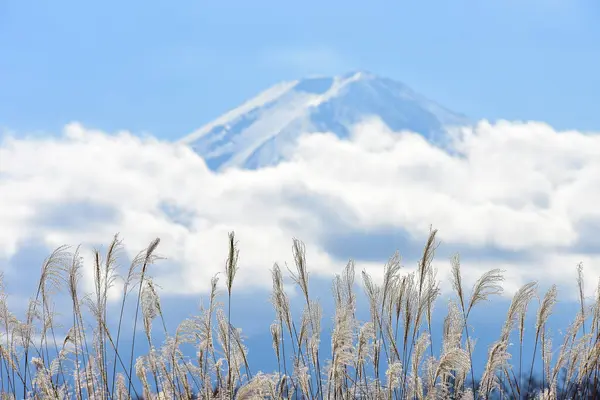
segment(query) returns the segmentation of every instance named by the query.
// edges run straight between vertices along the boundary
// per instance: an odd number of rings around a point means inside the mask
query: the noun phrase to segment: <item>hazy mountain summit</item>
[[[277,84],[179,141],[189,145],[204,158],[211,169],[220,169],[232,166],[252,169],[275,164],[285,158],[299,136],[304,133],[321,132],[331,132],[342,138],[347,138],[353,125],[370,116],[377,116],[393,130],[410,130],[421,134],[428,139],[435,142],[443,138],[445,126],[463,125],[469,122],[464,115],[455,113],[420,95],[402,83],[363,71],[358,71],[343,76],[327,77],[314,77]]]

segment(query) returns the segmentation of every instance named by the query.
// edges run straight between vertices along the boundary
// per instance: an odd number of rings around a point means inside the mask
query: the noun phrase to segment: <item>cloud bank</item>
[[[167,293],[196,293],[208,289],[210,277],[223,268],[227,252],[227,232],[235,230],[240,246],[240,270],[237,284],[246,288],[269,288],[272,263],[292,263],[291,238],[297,237],[306,243],[310,272],[326,276],[339,272],[350,256],[356,259],[357,268],[380,274],[384,260],[398,248],[407,267],[413,267],[431,225],[438,229],[442,243],[437,263],[441,280],[447,276],[449,250],[460,250],[468,282],[485,269],[500,267],[507,270],[507,292],[528,280],[565,283],[574,290],[575,264],[584,262],[590,295],[600,274],[600,179],[600,135],[572,131],[558,132],[546,124],[534,122],[480,122],[476,127],[453,130],[448,148],[435,147],[413,132],[392,132],[376,119],[358,125],[350,140],[343,141],[328,133],[305,135],[299,141],[293,158],[277,166],[249,171],[233,169],[214,174],[197,155],[185,146],[125,132],[109,133],[85,128],[76,122],[65,127],[62,137],[3,137],[0,147],[0,268],[29,268],[37,273],[39,266],[18,266],[14,263],[33,242],[50,249],[62,244],[100,246],[120,231],[130,258],[156,237],[161,237],[160,253],[168,258],[155,267],[154,274]],[[361,243],[376,245],[382,241],[389,244],[371,255]]]

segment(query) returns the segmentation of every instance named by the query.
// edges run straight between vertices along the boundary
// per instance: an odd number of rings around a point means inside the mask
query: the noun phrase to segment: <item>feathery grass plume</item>
[[[551,387],[558,387],[558,376],[563,367],[569,368],[569,363],[571,362],[572,352],[576,336],[582,325],[585,316],[579,313],[578,313],[574,321],[570,324],[564,337],[563,342],[559,350],[558,356],[553,369],[551,379],[549,383]]]
[[[431,316],[434,302],[439,293],[439,289],[436,280],[437,271],[431,265],[437,248],[439,244],[436,240],[437,229],[430,228],[430,233],[424,249],[423,254],[418,266],[419,292],[419,301],[423,303],[419,305],[419,310],[424,309],[426,314],[428,334],[430,338],[432,337],[431,326]],[[420,328],[421,313],[419,311],[415,322]],[[433,348],[430,346],[430,354],[433,358]],[[428,293],[422,298],[423,292]]]
[[[600,359],[600,342],[598,342],[593,346],[588,346],[586,342],[581,344],[582,356],[581,362],[578,373],[577,382],[581,385],[584,383],[584,379],[592,372],[594,367]],[[588,339],[593,334],[587,334],[581,339]]]
[[[272,300],[275,305],[276,312],[279,316],[281,321],[285,322],[290,335],[290,339],[293,343],[294,357],[295,363],[301,363],[303,367],[307,367],[308,360],[305,360],[305,356],[302,350],[302,345],[305,340],[308,327],[309,319],[305,318],[307,310],[303,313],[299,333],[296,329],[294,324],[291,319],[291,315],[288,298],[283,287],[283,279],[278,265],[276,263],[272,271],[273,281],[273,296]],[[287,267],[288,272],[291,279],[300,289],[307,307],[310,308],[310,301],[308,291],[308,273],[306,268],[305,247],[302,242],[294,237],[292,248],[296,270],[296,273]],[[297,364],[294,367],[294,374],[299,371]],[[309,380],[305,383],[310,387]],[[320,376],[320,370],[317,375]]]
[[[16,397],[16,389],[14,383],[14,374],[16,367],[14,360],[8,349],[11,349],[10,342],[10,338],[13,328],[18,321],[16,317],[8,310],[7,297],[4,281],[4,274],[0,271],[0,322],[3,326],[6,339],[5,344],[0,343],[0,374],[4,371],[3,367],[5,367],[8,377],[7,382],[8,392],[12,391],[12,395]],[[4,383],[3,375],[0,375],[0,387],[1,393],[6,393]],[[2,359],[4,359],[4,364],[2,364]],[[13,379],[11,381],[11,375]]]
[[[538,310],[537,318],[536,323],[536,337],[539,337],[540,333],[546,324],[548,319],[552,312],[553,308],[557,301],[557,289],[556,285],[552,285],[550,289],[546,293],[542,302]]]
[[[296,270],[296,272],[292,271],[289,267],[288,269],[291,278],[299,287],[307,302],[309,296],[308,292],[309,276],[306,265],[305,246],[299,239],[293,238],[293,252]]]
[[[437,283],[429,282],[424,287],[424,291],[418,294],[417,302],[414,321],[413,331],[411,341],[411,346],[409,349],[409,357],[412,352],[415,345],[415,340],[417,336],[421,331],[421,326],[423,323],[423,317],[427,311],[429,305],[435,301],[439,294],[439,288]],[[429,356],[433,358],[432,348],[430,347],[431,352]],[[430,339],[429,333],[429,325],[426,331]],[[431,340],[428,341],[428,346],[431,346]]]
[[[218,305],[217,299],[218,293],[217,287],[218,283],[218,275],[211,277],[211,286],[209,298],[209,302],[207,310],[200,306],[201,317],[196,319],[192,327],[191,333],[198,339],[197,348],[199,367],[201,371],[200,377],[205,397],[210,399],[211,384],[209,372],[209,367],[215,370],[218,385],[220,385],[220,370],[216,367],[217,362],[215,354],[215,348],[213,338],[213,334],[212,317],[217,309]]]
[[[435,301],[439,295],[440,291],[437,283],[432,280],[430,284],[428,281],[424,291],[420,295],[418,299],[418,305],[416,314],[416,318],[414,320],[415,325],[415,329],[418,333],[421,328],[422,323],[427,321],[427,332],[429,333],[430,326],[430,322],[429,320],[431,312],[432,306],[431,306]],[[425,321],[423,321],[423,316],[427,317]]]
[[[500,387],[500,383],[497,374],[503,368],[508,365],[508,361],[511,357],[507,350],[508,342],[501,339],[492,345],[488,353],[488,359],[481,380],[479,391],[479,395],[486,399],[487,399],[492,391]]]
[[[451,260],[451,269],[452,285],[458,297],[463,317],[464,328],[467,342],[467,350],[469,354],[471,369],[472,392],[475,393],[475,374],[473,366],[471,342],[469,334],[468,322],[468,318],[473,307],[481,302],[489,300],[489,297],[493,295],[499,295],[504,291],[500,284],[504,279],[501,269],[494,269],[484,273],[473,285],[472,291],[467,306],[465,302],[466,297],[464,291],[462,283],[462,278],[460,270],[460,257],[456,253]]]
[[[596,289],[596,298],[594,303],[592,306],[592,333],[596,332],[594,336],[593,334],[589,346],[597,346],[600,342],[600,278]],[[593,374],[593,381],[595,387],[600,387],[600,360],[596,362]]]
[[[180,345],[189,344],[194,344],[199,336],[199,332],[200,330],[198,321],[194,319],[188,318],[181,322],[176,329],[175,337],[167,339],[167,342],[170,348],[168,355],[174,366],[176,362],[175,359],[183,361],[182,368],[178,365],[173,373],[178,375],[176,379],[182,380],[186,394],[191,390],[188,384],[188,374],[189,374],[194,384],[196,390],[200,393],[202,384],[196,379],[202,375],[200,366],[203,364],[199,362],[197,367],[185,360],[182,353],[179,348]]]
[[[273,286],[271,298],[271,303],[273,304],[277,317],[281,324],[285,324],[291,335],[292,333],[292,319],[289,299],[284,289],[283,283],[283,279],[279,265],[275,263],[272,271],[271,269]]]
[[[132,376],[133,368],[135,344],[135,341],[138,317],[141,299],[141,294],[146,273],[147,267],[157,259],[158,257],[154,255],[154,253],[160,242],[159,238],[154,239],[146,249],[142,265],[139,281],[139,285],[136,309],[134,320],[131,351],[130,357],[129,376]],[[128,386],[128,395],[131,396],[131,387],[132,383],[130,379]]]
[[[80,383],[79,369],[80,361],[85,364],[85,354],[90,352],[87,349],[87,343],[80,304],[78,289],[78,283],[81,278],[82,260],[79,251],[80,247],[78,246],[73,254],[71,264],[68,271],[68,289],[72,304],[73,324],[71,338],[74,345],[75,363],[75,377],[77,397],[79,400],[83,398],[82,389]],[[84,349],[84,344],[86,348]]]
[[[154,242],[135,259],[123,279],[122,311],[127,295],[139,285],[135,315],[141,309],[148,351],[135,360],[135,385],[121,355],[108,327],[106,307],[109,288],[116,277],[116,254],[120,244],[115,236],[104,257],[97,250],[92,261],[94,285],[93,293],[79,294],[82,264],[78,247],[72,255],[56,259],[42,270],[53,277],[39,286],[38,295],[29,301],[25,321],[20,321],[8,310],[7,299],[0,272],[0,356],[0,399],[140,399],[136,387],[146,399],[220,399],[235,397],[246,399],[271,398],[325,398],[339,400],[354,398],[389,399],[473,399],[476,392],[481,399],[498,394],[502,397],[573,398],[592,398],[597,392],[597,373],[600,362],[600,285],[595,302],[587,307],[582,301],[582,285],[578,284],[582,309],[568,329],[557,357],[553,360],[552,341],[546,325],[557,299],[556,286],[551,287],[540,302],[536,321],[534,350],[529,379],[535,392],[525,391],[509,362],[509,340],[516,324],[521,344],[524,337],[525,314],[537,288],[534,281],[520,288],[512,299],[499,340],[489,349],[487,363],[477,392],[464,386],[470,369],[473,377],[471,356],[474,340],[469,337],[467,318],[474,305],[501,291],[502,276],[499,270],[490,271],[479,278],[469,299],[464,291],[458,255],[452,261],[452,283],[458,298],[450,300],[441,333],[441,352],[438,358],[426,355],[431,345],[431,311],[439,293],[430,242],[416,272],[400,276],[398,252],[385,265],[383,285],[378,285],[363,271],[364,290],[369,303],[370,319],[362,325],[356,320],[356,297],[354,293],[354,263],[349,261],[342,273],[334,278],[332,288],[335,310],[331,335],[331,355],[321,376],[319,352],[322,307],[308,295],[308,274],[303,243],[295,240],[293,248],[296,268],[292,278],[300,288],[305,305],[299,325],[295,325],[279,267],[275,264],[272,271],[273,289],[271,295],[276,317],[269,330],[279,369],[276,373],[252,375],[241,331],[233,327],[230,318],[231,300],[227,311],[217,298],[217,275],[212,279],[208,306],[179,324],[174,336],[169,335],[156,286],[146,267],[157,258],[152,253],[159,242]],[[62,323],[56,316],[52,296],[64,282],[68,290],[72,311],[64,340],[55,341]],[[239,252],[230,247],[226,287],[230,296]],[[161,346],[156,344],[153,323],[159,316],[165,336]],[[531,376],[539,352],[542,360],[542,381],[540,386]],[[293,371],[290,377],[286,371],[286,350],[293,349]],[[195,357],[186,357],[181,347],[188,344],[196,349]],[[113,375],[108,374],[110,352],[114,352]],[[579,334],[588,316],[592,322],[585,334]],[[80,307],[83,302],[89,303],[91,313],[84,313]],[[26,345],[31,357],[27,365],[23,365]],[[386,356],[385,374],[380,374],[381,360]],[[94,331],[90,341],[85,338],[87,327]],[[225,362],[230,378],[225,379]],[[557,379],[564,371],[564,382]],[[467,337],[463,347],[463,328]],[[19,393],[21,384],[27,392]],[[541,352],[537,351],[538,340],[541,344]],[[323,391],[322,379],[328,384]],[[578,279],[583,279],[579,268]]]
[[[466,312],[467,317],[475,305],[483,301],[488,301],[490,296],[495,295],[500,295],[503,293],[503,289],[499,282],[504,282],[503,270],[499,269],[492,269],[492,270],[485,272],[476,282],[473,287],[472,292]]]
[[[570,387],[574,385],[574,389],[578,389],[577,381],[578,380],[574,379],[578,370],[581,370],[585,355],[585,352],[587,337],[586,335],[578,339],[574,340],[573,344],[569,352],[570,357],[567,363],[566,382],[570,382],[567,387],[567,392],[569,392]]]
[[[118,253],[122,247],[122,241],[118,239],[118,234],[115,234],[112,241],[109,245],[106,254],[106,259],[103,267],[99,267],[100,255],[96,249],[95,253],[96,265],[94,276],[96,294],[97,308],[99,312],[97,328],[100,332],[99,337],[99,349],[100,353],[99,357],[101,369],[100,373],[104,384],[105,390],[109,393],[107,365],[106,340],[107,333],[103,327],[104,323],[107,319],[107,306],[108,292],[114,285],[117,275],[116,273]]]
[[[142,384],[143,392],[143,398],[152,398],[151,392],[150,385],[147,378],[147,356],[141,356],[136,359],[135,366],[135,371],[136,375]],[[130,397],[128,392],[128,397]]]
[[[409,273],[407,277],[406,291],[404,297],[404,309],[403,332],[403,365],[407,366],[410,359],[408,348],[409,342],[409,337],[418,305],[417,295],[418,295],[415,283],[415,277],[414,273]],[[403,391],[406,389],[408,368],[404,367]],[[413,329],[416,329],[416,324]]]
[[[465,384],[469,371],[467,370],[459,370],[454,372],[454,378],[453,382],[448,382],[449,388],[447,389],[452,389],[455,399],[461,399],[468,395],[468,393],[472,394],[473,393],[471,388],[466,388]]]
[[[413,288],[416,298],[416,305],[411,305],[415,308],[410,312],[415,314],[408,316],[408,309],[405,318],[405,334],[410,328],[408,324],[408,320],[412,320],[414,324],[412,331],[410,346],[408,349],[408,358],[410,358],[421,328],[423,316],[425,315],[427,322],[427,331],[430,338],[431,336],[431,325],[430,320],[432,309],[432,305],[439,294],[439,288],[435,278],[435,272],[431,270],[431,263],[438,244],[435,239],[438,230],[430,228],[430,232],[428,239],[424,248],[422,257],[418,264],[416,282],[410,282],[417,286]],[[409,335],[405,335],[404,342],[404,353],[406,356],[406,341]],[[406,374],[409,369],[405,369],[404,381],[406,382]],[[433,356],[433,349],[430,348],[432,358]]]
[[[355,319],[355,296],[353,288],[355,276],[354,262],[350,260],[344,269],[342,276],[336,275],[332,288],[336,304],[335,306],[334,327],[331,339],[332,341],[332,353],[331,364],[328,373],[328,397],[332,388],[334,391],[334,398],[338,396],[338,391],[341,394],[348,392],[348,368],[353,364],[354,358],[354,351],[353,342],[356,335],[357,322]]]
[[[86,387],[91,387],[93,391],[88,392],[88,398],[96,399],[99,398],[104,398],[107,394],[102,388],[99,382],[98,374],[98,368],[97,361],[94,355],[90,354],[88,362],[84,367],[84,378]]]
[[[49,360],[46,336],[46,324],[47,318],[52,318],[52,313],[49,312],[49,297],[53,293],[53,289],[59,290],[61,284],[64,280],[63,275],[71,258],[68,251],[69,247],[65,245],[59,247],[51,253],[51,255],[45,259],[42,265],[36,296],[32,302],[30,302],[27,312],[25,326],[29,327],[23,331],[24,362],[25,366],[23,392],[27,392],[26,382],[28,374],[31,378],[28,359],[33,331],[33,324],[35,319],[40,320],[43,324],[44,328],[41,332],[41,339],[40,346],[42,352],[38,358],[41,359],[41,362],[44,366]],[[36,308],[41,305],[41,312]],[[44,347],[47,353],[43,355]],[[40,303],[40,295],[42,299]]]
[[[272,278],[272,287],[273,287],[270,300],[275,310],[276,318],[279,323],[279,330],[281,347],[281,351],[283,363],[283,372],[286,377],[288,375],[287,368],[287,359],[285,351],[284,324],[287,329],[292,345],[292,351],[295,358],[296,353],[293,336],[292,319],[289,300],[283,286],[283,279],[280,268],[275,262],[273,269],[271,270]]]
[[[384,266],[384,276],[382,288],[382,294],[381,302],[383,307],[387,305],[387,301],[391,298],[393,299],[392,295],[392,291],[399,279],[399,272],[402,267],[400,263],[401,261],[400,256],[397,251],[388,261]]]
[[[310,326],[310,348],[313,360],[318,363],[318,350],[320,343],[321,326],[322,316],[323,311],[321,306],[319,302],[314,300],[310,300],[307,307],[307,311],[309,316]]]
[[[536,325],[535,341],[528,383],[527,393],[529,393],[531,383],[533,376],[533,370],[535,361],[535,357],[539,340],[554,306],[557,300],[557,289],[556,285],[552,285],[550,289],[546,293],[538,309]],[[542,360],[543,362],[543,355]]]
[[[349,260],[349,261],[344,269],[342,276],[342,284],[344,296],[348,306],[354,308],[356,301],[356,297],[354,292],[355,272],[355,265],[353,260]]]
[[[369,359],[374,358],[374,343],[376,334],[373,322],[370,321],[365,323],[360,327],[357,339],[355,363],[355,372],[353,397],[356,397],[356,389],[360,381],[366,386],[367,383],[366,378],[365,365]]]
[[[577,266],[577,282],[581,313],[583,316],[585,306],[584,291],[583,268],[583,263],[579,263]],[[584,333],[585,335],[585,319],[582,323],[583,334]]]
[[[422,292],[425,281],[434,256],[435,251],[438,245],[435,240],[436,235],[438,231],[437,229],[430,229],[430,233],[424,249],[422,257],[419,263],[418,272],[419,292]]]
[[[464,324],[463,318],[457,305],[454,301],[450,300],[448,302],[448,313],[444,321],[442,341],[442,352],[450,351],[450,350],[461,347],[462,335]]]
[[[116,350],[113,359],[113,380],[111,386],[111,391],[114,391],[117,363],[117,357],[119,354],[119,347],[121,332],[123,318],[126,301],[130,293],[134,290],[138,283],[141,284],[141,270],[148,256],[147,251],[149,249],[144,249],[137,254],[132,260],[128,269],[126,277],[119,276],[123,281],[123,288],[119,318],[117,329],[116,343],[115,346]],[[153,261],[158,257],[154,256],[155,257]]]
[[[252,373],[251,373],[247,357],[248,349],[243,343],[242,330],[241,328],[235,328],[231,325],[232,336],[235,352],[235,356],[237,357],[238,373],[241,382],[242,377],[241,372],[241,365],[243,365],[245,369],[247,379],[252,379]]]
[[[429,356],[425,360],[422,374],[423,376],[422,382],[423,386],[423,391],[426,396],[426,399],[433,399],[450,397],[450,393],[446,375],[442,376],[440,381],[436,384],[435,374],[439,361],[434,357]]]
[[[475,398],[475,396],[470,387],[463,392],[463,393],[456,397],[457,400],[474,400]]]
[[[315,346],[316,343],[317,347],[319,342],[315,343],[315,331],[314,318],[320,318],[320,305],[318,310],[312,309],[316,306],[316,302],[309,300],[309,304],[305,305],[301,316],[299,336],[297,340],[298,344],[297,354],[299,354],[301,362],[307,367],[309,368],[309,374],[314,374],[316,380],[320,379],[319,370],[317,367],[318,354],[314,354],[318,350]],[[302,349],[304,347],[306,356],[305,358]],[[312,384],[308,384],[310,388],[312,394]]]
[[[158,295],[153,287],[152,278],[148,278],[144,281],[141,296],[141,302],[142,316],[145,334],[150,345],[151,345],[151,333],[153,320],[158,316],[160,307]]]
[[[398,283],[395,288],[394,306],[395,314],[395,341],[397,341],[400,318],[401,311],[404,304],[403,300],[407,289],[408,277],[407,275],[401,277]]]
[[[279,373],[281,374],[281,367],[280,344],[280,336],[281,334],[280,329],[280,325],[276,322],[275,322],[270,325],[270,329],[272,341],[272,347],[276,355],[277,360],[278,364]]]
[[[370,308],[371,319],[374,324],[375,330],[379,323],[378,324],[379,317],[378,306],[380,302],[381,294],[381,288],[373,282],[372,278],[366,271],[362,271],[362,276],[364,285],[364,289],[368,299]]]
[[[427,348],[430,343],[428,334],[425,332],[420,335],[415,344],[410,366],[411,368],[411,374],[408,380],[409,387],[408,388],[410,398],[415,396],[420,399],[423,397],[423,389],[420,376],[419,375],[419,368]]]
[[[123,374],[122,373],[118,373],[116,379],[116,392],[115,394],[116,400],[128,400],[126,383],[125,382],[125,378]]]
[[[298,362],[297,358],[294,364],[294,376],[297,381],[302,394],[308,398],[312,398],[311,394],[310,383],[310,375],[307,366]]]
[[[464,374],[470,367],[470,360],[467,353],[464,349],[456,347],[444,352],[440,358],[434,376],[434,384],[438,378],[442,378],[445,376],[453,376],[453,371],[457,371],[458,374]]]
[[[536,293],[537,286],[537,282],[529,282],[521,287],[514,295],[510,305],[506,320],[501,333],[501,341],[508,343],[509,336],[514,328],[515,323],[522,314],[526,312],[527,306]]]
[[[354,346],[353,344],[356,324],[353,315],[354,311],[349,305],[342,302],[337,305],[334,318],[334,325],[331,337],[331,345],[332,349],[331,364],[328,375],[328,398],[332,389],[334,392],[334,398],[337,398],[337,393],[343,393],[343,390],[348,366],[352,365],[354,358]]]
[[[538,398],[540,400],[556,400],[557,398],[556,388],[554,387],[553,387],[548,389],[548,388],[543,390],[540,394]]]
[[[426,371],[425,390],[428,399],[443,398],[450,398],[452,393],[451,379],[456,379],[463,380],[469,368],[469,357],[466,351],[460,348],[453,348],[443,352],[439,360],[437,360],[433,357],[429,357],[426,362]],[[457,393],[462,391],[455,386]]]
[[[460,257],[458,253],[451,258],[451,270],[452,286],[455,291],[463,309],[465,308],[464,301],[465,303],[465,295],[463,291],[462,276],[460,270]]]
[[[593,319],[592,326],[595,327],[596,332],[600,334],[600,278],[599,278],[596,290],[596,298],[595,302],[593,306]]]
[[[315,313],[311,310],[312,304],[309,297],[309,275],[306,264],[306,251],[304,243],[294,237],[292,247],[296,271],[294,272],[288,268],[291,278],[300,288],[304,296],[307,308],[308,314],[310,316],[309,321],[312,334],[310,339],[311,343],[309,350],[313,357],[313,361],[316,368],[315,374],[317,378],[317,396],[323,396],[323,392],[319,356],[319,351],[318,347],[319,343],[320,325],[320,313],[317,309]],[[319,315],[319,321],[317,322],[314,317]]]
[[[278,389],[278,383],[280,382],[281,378],[279,374],[267,374],[259,373],[245,385],[240,388],[235,397],[240,400],[256,400],[268,398],[273,399],[282,398],[282,396]]]
[[[377,338],[381,337],[381,318],[379,313],[380,305],[382,302],[382,288],[373,282],[372,277],[367,272],[363,270],[362,275],[365,294],[366,294],[368,299],[371,319],[375,333],[375,337],[373,351],[373,367],[374,367],[376,391],[379,391],[379,381],[380,363],[379,365],[382,340]]]
[[[427,290],[428,295],[426,297],[426,308],[427,328],[429,332],[431,338],[431,323],[432,315],[436,299],[440,294],[439,282],[437,279],[437,268],[433,267],[429,267],[428,271]],[[433,348],[434,347],[430,346],[431,356],[433,356]]]
[[[448,305],[448,313],[444,321],[442,339],[442,356],[457,349],[461,349],[462,336],[463,326],[462,315],[455,301],[449,300]],[[441,390],[442,394],[447,390],[448,381],[452,376],[455,380],[455,388],[462,390],[462,384],[465,380],[460,378],[468,373],[466,371],[459,370],[455,371],[450,371],[442,376],[437,392]],[[429,374],[428,389],[435,387],[435,369],[432,369]],[[470,367],[470,358],[466,352],[468,358]],[[431,360],[435,359],[431,356]],[[435,368],[438,368],[436,363]]]
[[[179,348],[179,346],[182,342],[181,332],[178,328],[174,337],[169,336],[165,330],[165,340],[162,349],[162,356],[166,363],[170,363],[171,370],[170,375],[166,373],[170,386],[178,393],[183,393],[187,398],[191,397],[191,389],[188,377],[186,373],[191,371],[186,366],[183,354]],[[195,379],[196,389],[199,389],[199,385]],[[185,363],[180,363],[180,360]],[[184,367],[186,371],[183,370]]]
[[[231,298],[233,282],[238,269],[237,264],[239,256],[239,251],[237,247],[237,243],[235,240],[235,232],[229,232],[229,248],[228,257],[225,266],[226,282],[228,294],[228,310],[227,319],[231,324]],[[228,324],[229,328],[227,343],[228,376],[227,378],[228,385],[227,389],[231,400],[233,395],[232,376],[231,366],[230,362],[231,358],[231,328]]]
[[[570,392],[571,385],[577,387],[577,382],[572,382],[571,379],[574,375],[576,371],[577,365],[582,359],[587,343],[591,334],[584,334],[581,338],[577,339],[577,336],[584,323],[585,319],[587,318],[587,314],[584,312],[583,314],[579,313],[574,321],[569,327],[565,336],[561,352],[566,352],[566,367],[567,373],[565,377],[567,385],[567,392]]]
[[[229,240],[228,241],[229,247],[227,260],[225,266],[226,282],[228,293],[231,293],[232,289],[233,282],[238,269],[237,263],[239,258],[239,250],[237,247],[237,241],[235,241],[235,232],[230,232],[228,236]]]
[[[549,382],[551,382],[551,372],[552,350],[552,339],[546,337],[546,329],[544,328],[541,332],[541,336],[542,350],[543,378]],[[545,382],[542,380],[542,386],[545,387]]]
[[[231,337],[230,326],[222,309],[217,309],[216,313],[218,334],[217,338],[221,348],[225,350],[225,361],[226,361],[228,370],[226,386],[219,389],[226,392],[228,398],[232,396],[233,386],[233,378],[234,372],[238,367],[235,362],[236,360],[233,354],[232,348],[230,344]]]
[[[519,339],[520,344],[519,349],[519,379],[515,378],[516,391],[520,394],[521,384],[520,380],[521,376],[521,370],[522,348],[524,329],[524,320],[528,305],[532,298],[536,295],[537,283],[535,282],[529,282],[521,287],[515,294],[512,299],[504,325],[502,329],[500,341],[508,343],[512,331],[515,327],[515,323],[519,322]]]
[[[379,331],[379,340],[382,344],[386,355],[388,365],[400,357],[399,352],[396,346],[392,325],[393,323],[393,310],[399,279],[399,273],[401,266],[399,253],[396,252],[388,261],[384,267],[384,278],[380,296],[380,309],[379,313],[381,317],[377,319]]]
[[[36,397],[41,396],[41,398],[52,398],[56,395],[52,383],[51,374],[46,368],[42,359],[34,356],[31,360],[32,365],[36,366],[36,374],[32,381],[33,391],[33,396]]]
[[[394,391],[400,387],[402,378],[403,370],[401,362],[395,362],[390,364],[389,363],[386,373],[386,384],[388,391],[388,398],[392,398]]]

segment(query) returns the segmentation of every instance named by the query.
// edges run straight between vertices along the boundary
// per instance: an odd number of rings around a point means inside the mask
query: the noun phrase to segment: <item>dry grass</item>
[[[218,301],[218,277],[213,277],[207,305],[201,307],[199,314],[182,322],[172,334],[167,330],[156,285],[150,274],[159,240],[155,240],[135,258],[123,276],[118,275],[117,255],[122,245],[116,235],[103,256],[96,250],[93,262],[94,293],[81,294],[79,290],[82,262],[77,248],[72,254],[67,247],[59,247],[43,263],[37,291],[22,322],[8,310],[5,289],[0,286],[0,316],[3,332],[0,338],[0,389],[2,398],[59,399],[162,399],[231,398],[408,399],[539,398],[543,399],[598,398],[600,359],[600,286],[594,302],[587,306],[583,294],[582,266],[577,269],[580,309],[558,349],[554,349],[546,326],[557,300],[557,286],[552,286],[538,303],[533,356],[529,366],[522,363],[525,317],[530,304],[538,296],[536,282],[528,283],[518,290],[511,302],[503,329],[489,349],[487,362],[483,371],[476,371],[472,364],[474,340],[470,336],[469,318],[474,307],[502,293],[502,270],[484,272],[468,293],[463,284],[459,256],[453,257],[451,274],[454,293],[440,334],[431,331],[432,310],[441,292],[432,263],[436,247],[436,231],[432,229],[415,273],[403,273],[399,255],[395,254],[385,266],[383,283],[379,285],[363,270],[362,281],[370,312],[369,321],[359,321],[356,316],[355,267],[352,261],[334,278],[332,287],[335,309],[331,334],[331,355],[320,354],[322,307],[311,298],[307,261],[303,243],[294,239],[292,249],[295,266],[288,269],[290,278],[299,289],[305,308],[299,321],[294,320],[280,267],[276,264],[272,270],[273,286],[271,300],[276,314],[270,330],[277,372],[252,374],[240,329],[233,326],[230,318],[239,251],[233,233],[229,237],[229,252],[224,268],[228,301],[226,309]],[[71,316],[66,336],[58,338],[53,298],[61,290],[70,296]],[[117,330],[110,330],[107,323],[107,293],[118,279],[123,282]],[[121,347],[124,309],[133,302],[135,306],[134,328],[129,350]],[[150,351],[134,360],[138,319],[142,321],[145,343]],[[510,365],[509,341],[513,333],[519,336],[519,365]],[[541,382],[534,383],[533,370],[537,359],[543,370]],[[185,357],[182,346],[195,346],[196,358]],[[153,334],[158,329],[167,338],[157,347]],[[439,339],[441,351],[436,358],[431,341]]]

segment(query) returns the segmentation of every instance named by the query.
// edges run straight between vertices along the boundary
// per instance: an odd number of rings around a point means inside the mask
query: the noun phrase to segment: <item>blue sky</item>
[[[573,300],[576,263],[583,260],[586,270],[586,293],[590,296],[600,275],[600,211],[600,135],[587,133],[600,131],[600,25],[600,3],[589,0],[422,1],[232,1],[206,2],[182,0],[175,3],[146,1],[104,2],[4,0],[0,4],[0,267],[19,306],[47,251],[61,244],[87,244],[82,253],[90,259],[91,246],[106,245],[116,231],[122,233],[129,258],[158,235],[168,260],[154,270],[176,319],[194,310],[198,293],[206,290],[209,277],[223,268],[227,232],[235,230],[241,240],[240,288],[261,289],[261,304],[251,291],[241,294],[236,319],[246,328],[252,343],[263,349],[271,314],[268,303],[269,269],[274,261],[291,263],[291,237],[305,240],[319,298],[329,296],[329,279],[333,272],[340,272],[349,257],[357,257],[357,267],[379,275],[384,262],[399,246],[407,267],[414,268],[431,223],[440,230],[439,270],[446,281],[450,255],[460,250],[468,286],[486,269],[506,268],[508,294],[529,279],[541,279],[541,291],[554,281],[561,285],[560,300]],[[211,172],[190,149],[172,143],[279,81],[296,79],[313,74],[337,75],[360,69],[402,81],[418,92],[475,121],[506,119],[503,123],[484,123],[455,140],[458,158],[428,144],[417,135],[395,135],[375,121],[365,125],[351,144],[325,135],[302,140],[295,162],[271,170]],[[479,332],[483,332],[479,364],[505,313],[506,301],[477,313]],[[553,323],[563,327],[572,319],[573,302],[565,303]],[[184,308],[177,295],[188,300]]]
[[[600,78],[596,71],[600,61],[599,3],[591,0],[423,1],[324,1],[283,2],[267,0],[203,2],[183,0],[175,4],[152,1],[106,1],[93,3],[76,1],[39,2],[6,0],[0,6],[0,126],[11,130],[56,132],[73,120],[105,130],[125,129],[150,132],[162,138],[179,138],[279,81],[299,78],[309,74],[339,74],[356,69],[366,69],[404,82],[436,101],[473,118],[543,120],[560,129],[600,130],[600,116],[597,112]]]

